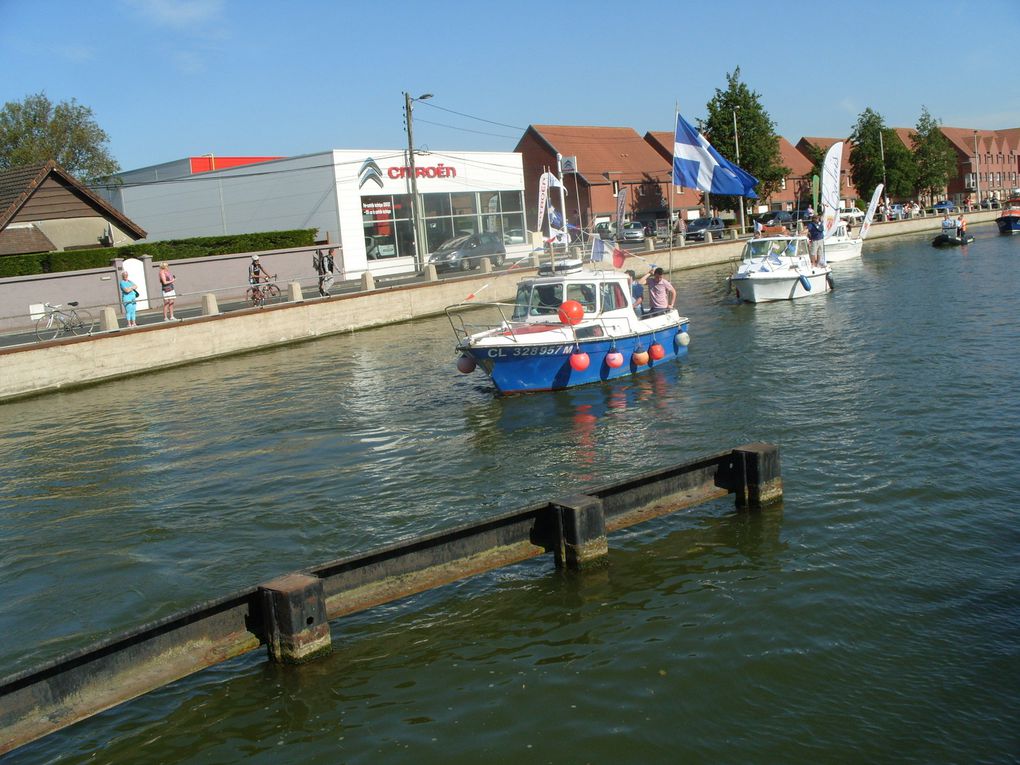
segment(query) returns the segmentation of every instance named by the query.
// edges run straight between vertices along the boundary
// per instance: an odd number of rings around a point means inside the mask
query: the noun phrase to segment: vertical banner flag
[[[622,187],[617,196],[617,232],[620,233],[620,229],[622,228],[626,204],[627,191],[627,187]]]
[[[885,184],[880,183],[876,188],[871,199],[863,222],[858,236],[863,240],[867,235],[871,225],[873,218]]]
[[[721,156],[698,131],[677,114],[674,148],[673,169],[673,184],[696,189],[710,194],[733,195],[752,198],[758,198],[753,188],[759,183],[757,179]]]
[[[835,233],[838,221],[840,190],[840,170],[842,159],[843,141],[838,141],[832,145],[826,153],[822,167],[821,190],[821,200],[824,235],[825,240]]]
[[[540,178],[539,185],[539,191],[536,227],[541,231],[545,221],[545,216],[548,193],[548,179],[549,173],[543,173]]]

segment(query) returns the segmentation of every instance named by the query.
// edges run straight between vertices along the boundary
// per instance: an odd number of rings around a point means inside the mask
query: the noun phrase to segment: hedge
[[[149,254],[154,262],[168,261],[244,252],[253,252],[315,245],[316,228],[295,230],[159,241],[148,243],[136,243],[114,248],[98,248],[0,257],[0,278],[108,267],[114,258],[140,257]]]

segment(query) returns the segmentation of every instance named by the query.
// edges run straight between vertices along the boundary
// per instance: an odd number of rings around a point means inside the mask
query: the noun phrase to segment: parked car
[[[981,203],[981,208],[986,209],[997,209],[1001,206],[997,200],[984,199]]]
[[[645,239],[645,225],[638,221],[631,221],[623,225],[618,240],[625,242],[643,242]]]
[[[839,215],[842,219],[856,222],[864,219],[864,212],[855,207],[852,208],[840,208]]]
[[[791,212],[792,218],[794,223],[801,222],[805,224],[811,221],[813,215],[815,214],[813,210],[803,209],[799,209]]]
[[[520,244],[526,241],[525,233],[523,229],[515,228],[505,230],[503,237],[504,244]]]
[[[615,230],[616,228],[615,223],[607,222],[598,222],[594,228],[594,233],[602,239],[605,240],[611,240],[615,238]]]
[[[471,270],[479,267],[482,258],[488,257],[495,268],[500,266],[505,262],[506,250],[498,235],[491,233],[478,233],[456,237],[446,241],[434,252],[429,257],[429,263],[435,265],[438,272],[453,270]]]
[[[948,200],[942,200],[934,205],[933,208],[934,209],[941,212],[944,211],[951,212],[955,211],[956,207],[954,203]]]
[[[787,211],[777,210],[759,214],[755,219],[763,226],[789,226],[793,224],[795,220],[793,214]]]
[[[706,231],[712,232],[714,239],[725,230],[725,225],[721,219],[716,217],[702,217],[689,222],[686,237],[687,241],[704,241]]]

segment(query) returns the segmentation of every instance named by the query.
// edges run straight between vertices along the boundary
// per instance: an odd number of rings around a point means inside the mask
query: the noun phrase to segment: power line
[[[467,118],[490,124],[522,131],[526,129],[519,126],[502,123],[493,121],[459,112],[439,106],[430,101],[420,101],[419,104]]]
[[[511,139],[511,140],[515,138],[515,136],[506,135],[468,129],[446,124],[418,118],[417,122],[419,122],[451,129],[470,133],[490,136]]]

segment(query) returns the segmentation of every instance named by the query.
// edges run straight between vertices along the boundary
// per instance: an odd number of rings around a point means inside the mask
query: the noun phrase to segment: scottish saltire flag
[[[706,139],[678,114],[675,135],[673,167],[673,184],[719,195],[734,195],[752,198],[758,198],[753,188],[759,183],[757,179],[724,158],[708,143]]]
[[[563,228],[563,222],[562,215],[558,212],[554,206],[550,205],[549,208],[549,217],[550,223],[554,228],[559,229]]]

